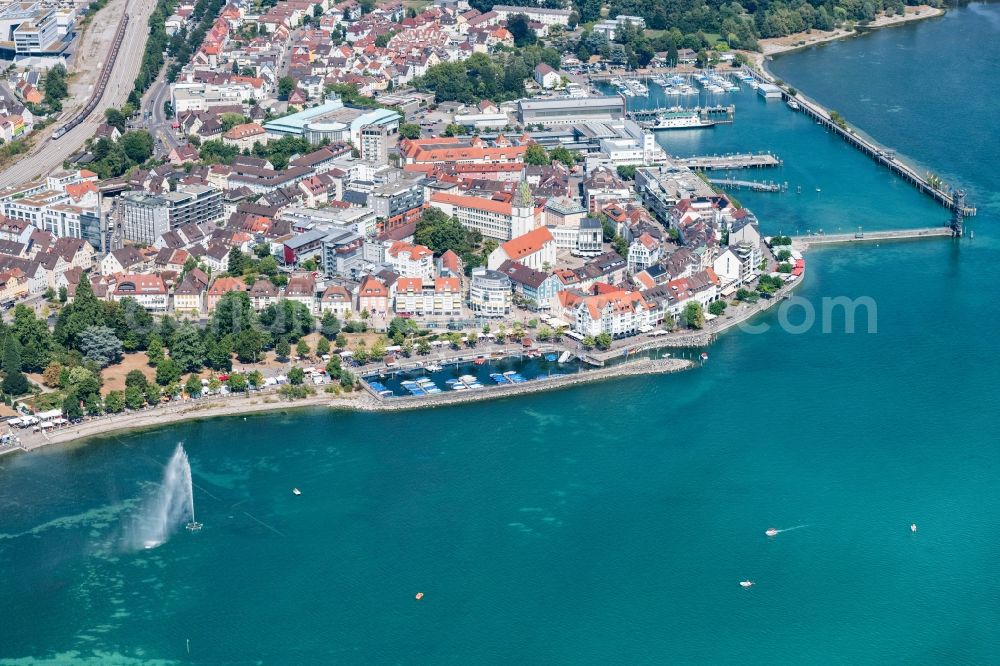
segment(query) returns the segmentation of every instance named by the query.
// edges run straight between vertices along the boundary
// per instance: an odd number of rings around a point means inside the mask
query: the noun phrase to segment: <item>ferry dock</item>
[[[684,158],[673,158],[673,162],[678,165],[687,167],[696,171],[721,170],[751,168],[768,168],[781,166],[784,162],[779,158],[771,153],[747,154],[737,154],[717,156],[696,156]]]
[[[733,179],[715,179],[709,178],[708,182],[714,185],[728,189],[739,190],[746,189],[759,192],[780,192],[787,191],[788,187],[787,183],[783,184],[772,182],[753,181]]]
[[[792,237],[793,245],[800,250],[805,250],[812,246],[822,245],[906,240],[937,238],[950,238],[953,234],[951,226],[942,226],[938,227],[904,229],[880,231],[865,231],[861,229],[853,233],[823,234],[825,233],[810,234]]]

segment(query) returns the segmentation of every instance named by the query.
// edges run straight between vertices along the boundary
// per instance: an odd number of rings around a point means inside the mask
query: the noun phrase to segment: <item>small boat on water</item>
[[[740,586],[744,588],[749,588],[753,586],[755,582],[748,580],[743,580],[745,581],[740,581]]]
[[[293,495],[298,496],[302,495],[301,494],[301,491],[296,487],[297,488],[293,488],[292,491]]]
[[[775,536],[779,533],[777,529],[772,527],[773,528],[768,528],[765,532],[766,536],[771,537]]]
[[[912,533],[916,533],[917,531],[917,527],[915,523],[913,524],[911,524],[910,528]]]
[[[708,356],[707,352],[702,352],[700,355],[700,359],[703,363],[709,359],[709,354]]]
[[[430,364],[424,367],[427,372],[437,372],[443,370],[443,366],[434,364]]]
[[[799,104],[796,100],[790,98],[787,102],[787,106],[791,109],[797,111],[801,108]]]
[[[556,354],[552,353],[545,356],[546,361],[552,362],[556,361],[558,357]]]

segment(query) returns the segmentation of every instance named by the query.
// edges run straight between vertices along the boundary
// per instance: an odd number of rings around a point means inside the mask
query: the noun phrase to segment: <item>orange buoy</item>
[[[422,600],[423,596],[424,598],[424,593],[422,592],[418,592],[417,594],[416,592],[415,599],[418,600]]]

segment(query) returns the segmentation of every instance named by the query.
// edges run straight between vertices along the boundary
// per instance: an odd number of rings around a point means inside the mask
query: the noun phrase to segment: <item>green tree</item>
[[[340,321],[334,313],[328,309],[320,320],[319,331],[326,339],[334,339],[340,331]]]
[[[411,139],[417,139],[420,137],[421,131],[419,124],[413,123],[401,123],[398,132],[400,138]]]
[[[296,366],[291,369],[288,373],[288,380],[290,384],[295,385],[299,385],[303,384],[304,380],[304,372],[302,368]]]
[[[83,410],[80,403],[80,398],[74,393],[69,393],[64,399],[62,407],[62,412],[64,417],[72,421],[82,418],[83,414]]]
[[[247,377],[248,383],[251,388],[258,390],[264,385],[264,378],[262,374],[259,370],[255,370],[248,374]]]
[[[228,253],[228,257],[227,272],[231,275],[238,276],[243,275],[246,270],[252,267],[251,260],[240,250],[239,246],[233,246]]]
[[[523,158],[526,165],[543,166],[550,164],[550,159],[548,154],[544,147],[537,143],[530,143],[526,150]]]
[[[142,408],[145,403],[144,391],[135,385],[130,387],[127,387],[124,393],[124,400],[127,407],[132,410],[137,410]]]
[[[174,334],[174,338],[170,350],[170,358],[176,362],[182,372],[194,372],[201,369],[205,356],[205,348],[200,334],[193,324],[189,322],[183,322]]]
[[[154,142],[151,134],[145,130],[125,132],[120,139],[120,144],[126,155],[131,161],[137,164],[141,164],[147,161],[153,155]]]
[[[275,346],[275,352],[278,359],[283,360],[288,360],[291,350],[290,344],[286,338],[283,337],[279,338]]]
[[[724,300],[716,300],[709,304],[709,313],[713,315],[718,316],[722,314],[726,310],[727,304]]]
[[[612,336],[608,333],[604,332],[595,337],[595,342],[596,346],[601,350],[605,350],[609,349],[612,343]]]
[[[336,349],[346,349],[348,345],[348,341],[347,336],[343,333],[338,333],[335,338],[334,342]]]
[[[693,300],[686,304],[682,312],[683,320],[686,326],[691,328],[702,329],[705,323],[705,315],[701,303]]]
[[[114,330],[107,326],[89,326],[80,333],[79,340],[79,348],[85,358],[96,363],[102,368],[112,363],[117,363],[122,357],[122,343],[116,336]]]
[[[311,351],[310,347],[308,343],[304,338],[300,338],[296,345],[296,352],[299,357],[307,357],[310,355]]]
[[[20,346],[14,334],[7,334],[4,343],[4,351],[2,367],[4,374],[2,385],[3,392],[11,396],[18,396],[28,392],[30,386],[27,379],[21,370],[22,364],[20,352]]]
[[[330,344],[329,340],[325,337],[320,336],[317,342],[316,351],[317,356],[321,357],[330,354]]]
[[[79,334],[86,328],[90,326],[102,326],[106,324],[103,305],[94,295],[90,281],[85,278],[80,280],[75,293],[73,302],[60,310],[55,326],[54,335],[56,341],[68,348],[77,348]]]
[[[237,393],[247,392],[248,382],[247,377],[243,374],[239,373],[231,373],[226,381],[226,384],[230,391]]]
[[[442,134],[446,137],[450,137],[461,136],[465,134],[465,127],[459,124],[454,123],[447,124],[443,133]]]
[[[283,100],[287,100],[290,94],[295,90],[297,83],[295,79],[286,75],[278,79],[278,91],[279,99]]]
[[[156,372],[156,383],[163,387],[179,380],[182,374],[182,369],[179,364],[169,357],[157,365]]]
[[[537,43],[537,35],[530,25],[528,17],[524,14],[515,14],[507,18],[507,29],[513,37],[517,47],[524,47]]]
[[[264,347],[268,340],[268,337],[266,333],[256,328],[250,328],[242,331],[235,336],[233,342],[233,347],[239,361],[245,363],[255,363],[262,358]]]
[[[145,375],[142,371],[135,369],[127,373],[125,380],[125,384],[126,388],[135,387],[144,392],[148,386],[148,381]]]
[[[12,331],[20,343],[22,370],[30,372],[38,372],[42,370],[50,363],[54,349],[54,342],[46,321],[37,319],[33,309],[23,304],[18,304],[14,310],[14,318]]]
[[[107,124],[118,129],[119,132],[124,133],[126,128],[127,120],[125,116],[119,109],[113,108],[108,108],[104,111]]]
[[[43,81],[44,97],[44,102],[51,110],[59,112],[62,108],[61,101],[68,96],[68,90],[66,81],[67,73],[66,68],[60,64],[51,68],[47,71]]]
[[[109,392],[105,399],[105,410],[109,413],[113,414],[122,412],[125,407],[125,397],[122,391],[113,390]]]
[[[202,392],[202,385],[198,376],[194,374],[190,374],[185,382],[184,389],[187,394],[192,397],[200,396]]]
[[[159,335],[154,333],[148,337],[146,350],[147,362],[149,366],[155,367],[164,360],[164,355],[162,342]]]

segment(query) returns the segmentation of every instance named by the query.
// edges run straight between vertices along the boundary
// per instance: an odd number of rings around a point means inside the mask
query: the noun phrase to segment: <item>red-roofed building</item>
[[[415,245],[401,241],[388,243],[386,258],[396,273],[405,278],[432,278],[434,270],[433,253],[429,248],[421,245]]]
[[[158,275],[142,274],[122,275],[117,281],[111,295],[111,300],[119,301],[126,297],[135,299],[142,307],[149,311],[165,312],[167,308],[168,296],[168,290],[163,280]]]
[[[453,251],[449,249],[444,252],[437,260],[439,275],[446,277],[451,276],[461,276],[463,273],[463,266],[461,258]]]
[[[547,271],[554,267],[556,259],[556,242],[550,230],[546,227],[539,227],[502,244],[488,256],[488,269],[497,270],[505,261],[514,261],[534,270]]]
[[[481,138],[463,139],[447,137],[421,139],[403,139],[399,145],[404,164],[439,163],[489,164],[510,163],[523,163],[523,154],[527,151],[527,146],[497,145],[505,143],[499,140],[491,145]]]
[[[366,275],[361,281],[357,289],[358,311],[366,311],[372,314],[379,314],[384,315],[389,312],[390,298],[390,291],[386,284],[377,278],[371,275]]]
[[[244,280],[231,277],[218,277],[210,286],[207,293],[207,307],[209,312],[213,312],[219,301],[225,294],[234,291],[240,291],[247,292],[248,288]]]
[[[397,314],[425,317],[457,316],[461,314],[462,304],[462,294],[461,279],[457,277],[425,279],[417,278],[400,278],[395,285],[394,309]]]
[[[573,331],[584,336],[595,336],[606,333],[614,337],[622,337],[637,334],[643,329],[652,325],[654,307],[646,302],[641,293],[636,291],[627,291],[603,285],[595,285],[590,292],[575,290],[560,291],[557,295],[554,314],[572,323]]]

